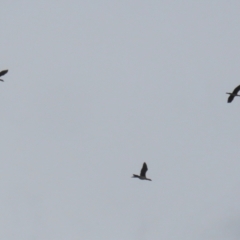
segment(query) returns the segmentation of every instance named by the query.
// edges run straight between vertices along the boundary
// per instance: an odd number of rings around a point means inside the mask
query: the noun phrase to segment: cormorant
[[[240,85],[238,86],[234,89],[232,93],[225,93],[230,95],[228,98],[228,103],[232,102],[235,96],[240,96],[240,95],[236,94],[238,93],[240,89]]]
[[[140,174],[140,176],[133,174],[132,178],[138,178],[142,180],[147,180],[152,181],[152,180],[147,178],[146,176],[146,172],[148,171],[147,165],[144,161]]]

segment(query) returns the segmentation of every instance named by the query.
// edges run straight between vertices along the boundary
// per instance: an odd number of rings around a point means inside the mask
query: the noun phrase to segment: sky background
[[[0,9],[1,49],[0,70],[9,69],[9,73],[2,78],[6,81],[0,85],[1,110],[0,127],[0,239],[13,240],[160,240],[240,240],[240,98],[228,105],[226,92],[232,91],[240,82],[240,2],[235,0],[189,1],[106,1],[81,1],[77,0],[63,1],[26,1],[12,1],[2,0]],[[149,165],[147,175],[153,182],[131,179],[132,174],[139,174],[143,161]]]

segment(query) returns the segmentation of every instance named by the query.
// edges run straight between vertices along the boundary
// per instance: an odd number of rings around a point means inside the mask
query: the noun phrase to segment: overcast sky
[[[171,1],[126,1],[102,0],[82,1],[78,0],[62,1],[53,0],[31,1],[12,1],[2,0],[0,9],[1,49],[0,70],[9,69],[0,85],[1,110],[0,129],[0,238],[6,240],[193,240],[240,240],[240,99],[236,99],[228,105],[226,92],[232,91],[240,82],[240,2],[235,0]],[[153,182],[130,178],[134,174],[139,174],[143,161],[149,165],[147,175]]]

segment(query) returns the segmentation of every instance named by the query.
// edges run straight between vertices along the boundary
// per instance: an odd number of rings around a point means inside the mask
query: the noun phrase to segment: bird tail
[[[138,178],[138,175],[133,174],[132,178]]]

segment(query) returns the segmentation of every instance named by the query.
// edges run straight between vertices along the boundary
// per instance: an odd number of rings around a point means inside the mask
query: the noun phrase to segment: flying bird
[[[8,72],[8,70],[4,70],[0,72],[0,77],[4,75]],[[0,81],[5,81],[1,79],[0,79]]]
[[[152,180],[147,178],[146,176],[146,172],[148,171],[147,165],[144,161],[140,174],[140,176],[133,174],[132,178],[138,178],[142,180],[147,180],[152,181]]]
[[[240,96],[240,95],[236,94],[238,93],[240,89],[240,85],[238,86],[234,89],[232,93],[225,93],[230,95],[228,98],[228,103],[232,102],[235,96]]]

